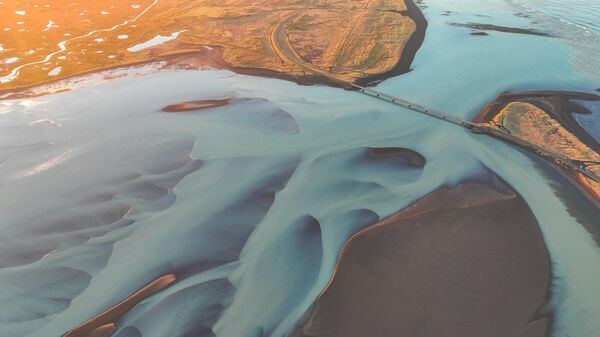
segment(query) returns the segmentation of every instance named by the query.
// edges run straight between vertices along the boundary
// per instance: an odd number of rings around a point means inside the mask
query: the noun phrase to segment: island
[[[597,120],[600,113],[600,95],[589,93],[554,91],[534,91],[518,93],[502,93],[494,101],[484,108],[474,121],[488,127],[501,131],[549,152],[560,155],[591,174],[587,176],[578,171],[566,169],[560,170],[574,181],[589,198],[597,204],[600,204],[600,183],[596,180],[591,178],[590,175],[600,176],[600,137]],[[554,159],[549,158],[554,164],[562,165]]]

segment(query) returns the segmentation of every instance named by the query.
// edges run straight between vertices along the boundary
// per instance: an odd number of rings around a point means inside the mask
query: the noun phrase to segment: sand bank
[[[130,310],[137,304],[146,298],[158,292],[173,283],[176,279],[175,275],[169,274],[157,279],[133,294],[118,304],[110,308],[99,315],[80,325],[64,334],[63,337],[101,337],[110,336],[115,330],[114,322]]]
[[[533,29],[518,28],[512,27],[500,26],[491,24],[473,23],[449,23],[449,25],[457,27],[462,27],[484,31],[496,31],[500,32],[530,35],[549,37],[555,37],[551,34],[546,32],[540,31]]]
[[[298,332],[297,336],[384,337],[476,336],[499,337],[522,336],[546,336],[551,322],[548,316],[540,316],[540,309],[547,300],[551,279],[550,260],[535,219],[525,202],[505,186],[500,185],[496,188],[473,184],[464,184],[454,189],[443,188],[422,199],[409,208],[355,235],[344,247],[334,277],[315,305],[309,320]]]
[[[161,110],[164,112],[184,112],[204,110],[207,109],[224,106],[230,104],[231,99],[216,99],[214,100],[209,100],[189,101],[171,105],[166,106]]]

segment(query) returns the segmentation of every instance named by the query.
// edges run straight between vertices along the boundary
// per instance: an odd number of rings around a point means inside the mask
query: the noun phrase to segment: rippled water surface
[[[493,170],[519,192],[535,214],[551,256],[553,273],[552,304],[556,336],[587,337],[600,335],[600,250],[593,234],[599,228],[597,213],[545,164],[507,145],[352,92],[321,86],[301,86],[286,81],[237,75],[228,71],[154,71],[153,64],[134,69],[107,71],[73,91],[26,99],[0,101],[0,337],[56,337],[108,308],[158,277],[170,273],[178,274],[178,282],[139,304],[119,321],[116,337],[214,336],[227,337],[283,336],[295,328],[331,277],[340,248],[351,234],[399,210],[441,186],[453,186],[467,179],[486,179]],[[497,94],[505,90],[558,89],[591,91],[600,86],[593,75],[577,66],[570,57],[577,48],[563,39],[493,32],[484,37],[470,35],[470,30],[447,23],[481,22],[514,27],[531,27],[533,19],[517,15],[514,7],[504,1],[464,0],[429,0],[425,11],[429,24],[426,40],[417,55],[411,73],[382,82],[377,89],[470,119]],[[418,152],[427,160],[425,166],[367,157],[369,147],[402,147]],[[230,100],[230,104],[200,111],[169,113],[161,111],[165,106],[200,100]]]
[[[593,74],[597,80],[600,79],[600,62],[598,62],[598,56],[600,53],[600,2],[593,0],[507,0],[514,5],[520,13],[529,16],[534,20],[537,25],[544,27],[563,38],[576,47],[577,51],[574,55],[575,61],[579,67]]]
[[[574,25],[583,31],[588,31],[588,35],[593,33],[600,34],[600,2],[593,0],[516,0],[515,2],[529,8],[532,12],[535,11],[550,17],[554,17],[565,23]]]

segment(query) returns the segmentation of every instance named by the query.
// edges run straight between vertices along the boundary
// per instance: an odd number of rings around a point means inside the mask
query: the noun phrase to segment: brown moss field
[[[291,0],[276,1],[270,0],[106,0],[100,1],[68,0],[0,1],[0,91],[11,91],[98,70],[163,59],[174,54],[202,54],[216,51],[222,60],[208,66],[228,67],[235,70],[262,71],[294,78],[322,77],[350,81],[391,71],[399,63],[404,47],[416,29],[416,24],[407,14],[407,7],[404,0],[358,0],[354,1],[326,0],[299,1]],[[162,44],[155,43],[157,36]]]
[[[573,159],[587,161],[600,161],[600,155],[586,145],[570,132],[562,127],[560,123],[548,115],[545,111],[530,103],[526,102],[512,102],[505,107],[499,114],[494,117],[493,122],[496,125],[501,125],[515,136],[552,151],[564,154]]]
[[[502,129],[521,139],[543,148],[549,151],[562,154],[572,160],[588,163],[587,169],[596,174],[600,175],[600,164],[592,164],[600,162],[600,155],[582,141],[574,134],[565,128],[561,123],[539,107],[527,101],[516,101],[508,103],[486,125]],[[577,172],[575,178],[584,189],[588,190],[593,197],[600,201],[600,184]]]

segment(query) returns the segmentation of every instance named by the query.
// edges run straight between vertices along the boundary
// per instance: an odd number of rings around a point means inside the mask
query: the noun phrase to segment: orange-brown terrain
[[[507,94],[501,95],[483,111],[476,121],[483,122],[486,126],[506,131],[512,135],[551,152],[560,154],[579,164],[593,174],[600,175],[600,145],[576,122],[571,113],[583,109],[572,101],[581,100],[600,101],[600,96],[594,95],[563,92],[539,92],[541,93],[517,94]],[[598,202],[600,202],[600,183],[578,172],[570,172],[571,177]]]
[[[410,60],[420,42],[413,41],[420,15],[414,4],[403,0],[359,0],[355,1],[325,0],[300,1],[198,0],[109,0],[100,1],[56,0],[33,1],[0,1],[0,93],[108,68],[164,59],[175,54],[182,54],[202,60],[197,66],[225,67],[244,72],[286,76],[297,79],[316,78],[329,82],[336,79],[351,81],[393,71],[401,63],[405,46],[412,45],[406,56]]]

